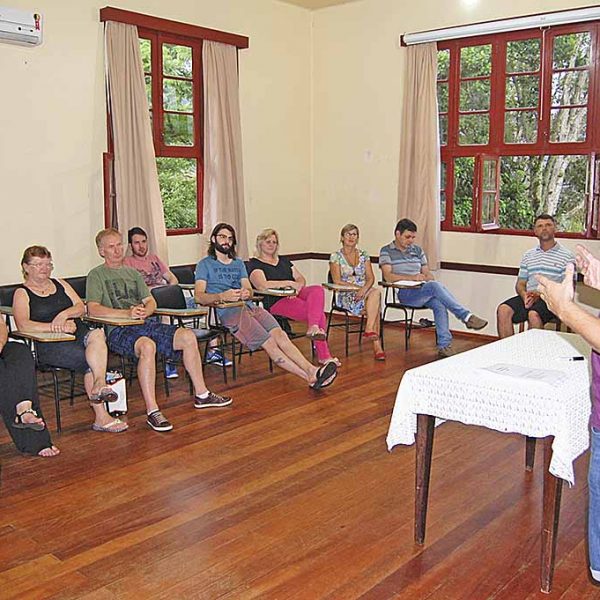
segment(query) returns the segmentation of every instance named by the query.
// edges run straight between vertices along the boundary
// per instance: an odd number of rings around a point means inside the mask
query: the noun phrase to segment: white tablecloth
[[[472,350],[407,371],[400,384],[387,437],[387,445],[390,450],[397,444],[412,444],[415,440],[417,414],[428,414],[442,419],[483,426],[502,432],[514,432],[533,437],[554,436],[550,473],[574,484],[573,461],[589,447],[588,423],[591,407],[589,361],[590,347],[577,335],[534,329]],[[558,385],[492,373],[480,368],[505,363],[541,369],[562,371],[566,376]],[[563,357],[585,355],[586,361],[566,361]]]

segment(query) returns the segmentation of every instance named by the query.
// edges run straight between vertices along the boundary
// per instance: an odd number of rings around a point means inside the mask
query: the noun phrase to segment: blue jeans
[[[600,581],[600,431],[592,427],[591,434],[591,452],[588,475],[589,498],[588,521],[588,544],[590,564],[590,568],[594,579]]]
[[[464,323],[470,313],[466,308],[462,306],[443,284],[435,281],[429,281],[419,288],[404,289],[398,290],[398,298],[400,302],[408,306],[415,307],[420,307],[425,306],[433,310],[435,323],[438,348],[443,348],[449,345],[453,339],[449,329],[449,325],[448,310]]]

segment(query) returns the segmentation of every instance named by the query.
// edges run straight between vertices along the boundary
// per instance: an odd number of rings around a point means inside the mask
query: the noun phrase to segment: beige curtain
[[[204,226],[207,233],[219,222],[226,222],[233,225],[237,233],[238,253],[241,258],[248,258],[248,248],[244,199],[242,153],[241,122],[239,104],[239,85],[237,65],[237,50],[234,46],[203,40],[204,104]]]
[[[437,47],[435,43],[430,43],[406,47],[406,61],[400,147],[398,199],[398,219],[409,218],[417,224],[419,244],[425,249],[431,270],[439,268],[439,241],[440,223],[439,200],[439,180],[440,168],[436,86],[437,74]]]
[[[137,28],[131,25],[108,21],[105,25],[105,42],[107,90],[114,145],[114,168],[118,227],[125,238],[128,228],[139,226],[145,229],[148,235],[151,252],[156,253],[168,264],[168,252],[165,225],[152,137],[151,124],[140,52]]]

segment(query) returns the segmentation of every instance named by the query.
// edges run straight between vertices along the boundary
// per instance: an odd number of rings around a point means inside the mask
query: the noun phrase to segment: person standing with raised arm
[[[590,422],[591,428],[591,454],[588,475],[589,498],[588,521],[588,543],[591,577],[600,584],[600,353],[600,318],[588,312],[575,303],[573,282],[574,270],[573,264],[569,263],[566,268],[566,272],[561,284],[542,275],[536,275],[540,295],[551,311],[569,328],[583,337],[592,347],[591,361],[592,371],[592,409]],[[583,275],[585,284],[600,291],[600,260],[594,256],[583,246],[578,245],[576,258],[578,267]]]

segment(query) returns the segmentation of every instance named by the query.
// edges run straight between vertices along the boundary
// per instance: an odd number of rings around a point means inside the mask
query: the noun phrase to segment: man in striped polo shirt
[[[444,285],[436,281],[427,264],[427,259],[423,250],[414,243],[416,237],[417,225],[409,219],[402,219],[396,224],[394,241],[380,249],[379,264],[384,280],[389,283],[405,280],[423,282],[419,287],[398,290],[398,301],[407,306],[431,308],[434,314],[438,353],[439,357],[444,358],[454,354],[451,344],[452,338],[449,327],[448,311],[452,313],[470,329],[480,330],[489,322],[473,314],[458,301]]]
[[[517,295],[500,304],[497,309],[497,328],[500,339],[514,334],[513,324],[527,321],[530,328],[543,328],[545,324],[556,318],[541,298],[538,289],[538,282],[535,275],[542,275],[555,282],[562,282],[567,264],[571,263],[575,264],[575,258],[572,252],[565,248],[555,241],[556,222],[553,216],[546,214],[542,214],[535,218],[533,229],[534,235],[539,239],[539,246],[527,251],[522,258],[515,288]]]

